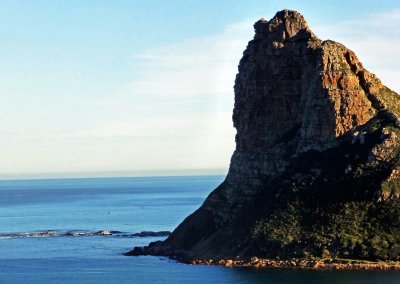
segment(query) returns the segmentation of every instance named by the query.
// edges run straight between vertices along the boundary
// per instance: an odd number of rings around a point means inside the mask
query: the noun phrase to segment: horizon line
[[[91,172],[73,172],[37,173],[18,173],[0,174],[0,181],[27,180],[38,180],[61,179],[84,179],[107,178],[124,178],[157,177],[167,177],[190,176],[198,176],[227,175],[228,169],[222,168],[208,169],[192,169],[170,170],[152,170],[130,171],[113,171]]]

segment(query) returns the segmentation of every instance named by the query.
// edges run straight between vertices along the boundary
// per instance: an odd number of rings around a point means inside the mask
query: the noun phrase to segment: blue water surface
[[[142,231],[157,231],[172,230],[189,214],[199,207],[210,192],[223,180],[224,176],[193,176],[187,177],[100,178],[86,179],[69,179],[0,181],[0,283],[400,283],[400,273],[392,271],[313,271],[291,270],[267,270],[235,267],[197,266],[182,264],[166,258],[149,256],[143,257],[128,257],[121,255],[135,246],[141,246],[165,237],[127,237],[131,234]],[[101,230],[120,231],[120,235],[104,236],[96,235],[75,237],[69,236],[39,237],[29,237],[32,233],[49,231],[63,233],[70,231],[96,232]]]

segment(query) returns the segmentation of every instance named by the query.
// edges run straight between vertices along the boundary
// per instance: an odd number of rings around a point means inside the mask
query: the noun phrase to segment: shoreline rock
[[[211,259],[207,260],[197,260],[187,261],[176,259],[175,260],[192,265],[215,265],[233,267],[231,266],[267,269],[301,269],[324,270],[400,270],[400,262],[377,262],[357,260],[333,259],[299,259],[277,260],[253,257],[249,260],[235,259],[225,259],[215,260]]]
[[[81,230],[61,231],[55,231],[49,230],[47,231],[30,232],[22,233],[1,233],[0,237],[7,238],[39,238],[39,237],[43,238],[52,237],[75,237],[98,236],[111,236],[132,238],[133,237],[167,237],[172,233],[169,231],[144,231],[136,233],[128,234],[120,231],[112,230],[88,231]]]
[[[131,236],[142,237],[155,237],[164,236],[168,236],[172,233],[169,231],[141,231],[143,232],[131,234]]]

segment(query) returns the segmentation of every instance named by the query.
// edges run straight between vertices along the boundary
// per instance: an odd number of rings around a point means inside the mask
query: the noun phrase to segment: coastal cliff
[[[285,10],[279,12],[269,21],[262,19],[254,24],[255,34],[243,53],[234,87],[235,99],[233,122],[237,131],[236,146],[225,181],[210,194],[201,207],[183,221],[165,241],[154,242],[143,248],[136,247],[127,255],[163,255],[189,262],[206,260],[247,259],[254,257],[277,259],[324,257],[378,260],[400,260],[400,160],[399,135],[400,99],[396,93],[384,86],[376,76],[364,69],[354,52],[339,43],[330,40],[322,41],[312,32],[302,15],[295,11]]]

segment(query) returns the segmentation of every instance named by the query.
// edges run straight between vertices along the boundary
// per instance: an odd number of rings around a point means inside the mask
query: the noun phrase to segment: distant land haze
[[[86,178],[108,178],[131,177],[163,177],[184,176],[211,176],[226,175],[228,169],[216,169],[187,169],[153,170],[131,171],[114,171],[92,172],[63,172],[45,173],[41,172],[33,173],[26,173],[4,174],[0,175],[0,180],[17,180],[40,179],[55,179]]]

